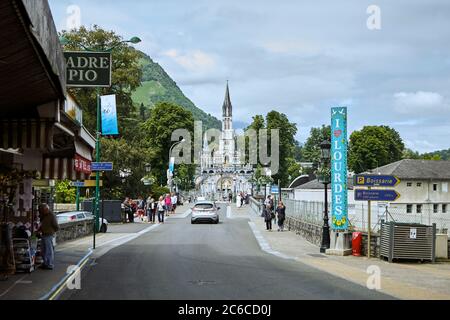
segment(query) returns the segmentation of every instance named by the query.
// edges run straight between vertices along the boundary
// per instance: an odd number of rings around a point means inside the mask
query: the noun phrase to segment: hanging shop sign
[[[78,52],[63,52],[66,60],[66,81],[68,87],[110,87],[111,85],[112,64],[111,53],[109,52],[85,52],[82,51]]]
[[[332,108],[331,139],[332,143],[331,156],[332,173],[331,177],[332,197],[332,229],[336,231],[344,231],[348,229],[348,198],[347,159],[347,150],[348,146],[347,139],[347,107],[338,107],[336,108]]]

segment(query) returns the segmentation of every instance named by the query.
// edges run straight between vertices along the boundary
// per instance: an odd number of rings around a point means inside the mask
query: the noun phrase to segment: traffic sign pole
[[[368,259],[372,258],[371,257],[371,202],[369,199],[368,204]],[[371,187],[368,187],[368,190],[371,190]]]
[[[80,209],[80,204],[79,206],[80,202],[79,204],[80,200],[80,189],[78,185],[76,188],[76,210],[79,211]]]

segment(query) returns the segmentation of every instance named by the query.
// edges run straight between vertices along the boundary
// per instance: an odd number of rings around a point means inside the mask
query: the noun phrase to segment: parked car
[[[83,211],[70,211],[68,212],[63,212],[59,213],[56,215],[58,223],[60,224],[70,222],[87,220],[91,220],[95,219],[91,212]],[[100,230],[101,233],[106,233],[107,231],[108,225],[108,221],[105,219],[100,218],[101,223]]]
[[[220,219],[218,211],[220,210],[220,207],[217,207],[215,203],[211,201],[198,201],[192,209],[191,220],[192,224],[199,222],[209,222],[213,223],[218,224]]]

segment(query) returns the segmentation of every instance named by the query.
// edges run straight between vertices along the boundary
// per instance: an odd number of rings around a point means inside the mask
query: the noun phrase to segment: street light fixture
[[[328,184],[330,184],[331,176],[330,171],[329,164],[331,157],[330,151],[331,149],[331,145],[329,141],[324,141],[320,144],[321,152],[321,159],[322,165],[318,177],[319,182],[324,183],[324,197],[325,201],[324,206],[324,221],[322,229],[322,241],[320,251],[321,253],[325,253],[330,247],[330,233],[328,211]]]

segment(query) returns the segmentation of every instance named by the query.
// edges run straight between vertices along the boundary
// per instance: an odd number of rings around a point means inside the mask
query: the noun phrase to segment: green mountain
[[[141,63],[143,70],[143,74],[142,85],[132,95],[133,101],[139,106],[143,103],[145,107],[150,108],[158,102],[172,102],[192,112],[195,120],[204,122],[203,123],[204,128],[221,128],[221,122],[216,118],[206,113],[194,105],[193,102],[188,99],[177,85],[159,64],[155,63],[149,56],[141,52],[142,56],[140,63]]]

